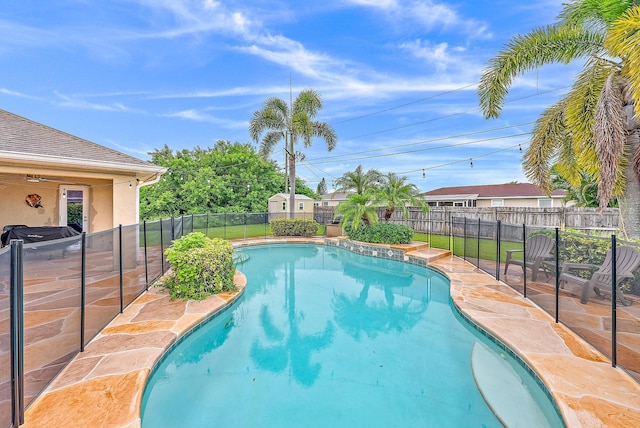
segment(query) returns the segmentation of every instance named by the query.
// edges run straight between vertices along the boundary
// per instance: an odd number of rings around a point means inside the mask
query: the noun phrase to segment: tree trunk
[[[634,156],[638,148],[639,142],[640,124],[637,120],[633,118],[633,104],[625,105],[626,127],[628,133],[625,147],[627,159],[626,172],[625,170],[626,183],[623,196],[618,198],[620,217],[620,223],[619,227],[621,235],[625,239],[640,239],[640,179],[634,169]]]
[[[295,218],[295,188],[296,180],[295,159],[295,155],[293,154],[293,150],[289,153],[290,175],[290,218],[293,219]],[[290,148],[293,149],[293,147]]]

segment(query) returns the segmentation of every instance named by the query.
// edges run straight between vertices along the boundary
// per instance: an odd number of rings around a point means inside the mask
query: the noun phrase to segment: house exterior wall
[[[119,225],[130,225],[138,222],[136,177],[101,173],[86,173],[48,169],[40,171],[33,168],[7,167],[0,174],[0,191],[2,195],[0,206],[0,231],[3,226],[13,224],[24,224],[30,226],[60,226],[60,206],[61,186],[69,185],[86,186],[88,191],[89,232],[96,232],[113,228]],[[26,204],[25,199],[28,194],[39,194],[42,198],[42,207],[34,208]],[[46,177],[56,177],[56,181],[36,182],[26,181],[26,174],[40,174]],[[131,181],[132,187],[128,187]]]
[[[539,206],[538,200],[543,199],[547,200],[550,198],[494,198],[490,199],[489,198],[485,199],[477,199],[476,207],[481,208],[486,208],[494,206],[501,206],[499,205],[492,205],[492,200],[503,200],[503,207],[535,208],[547,208],[546,206],[544,207]],[[562,198],[551,198],[551,207],[556,208],[563,206],[562,202]]]
[[[0,191],[2,195],[2,201],[0,204],[0,218],[2,222],[0,229],[6,225],[50,226],[57,226],[59,223],[58,189],[49,184],[39,183],[29,183],[25,181],[18,185],[7,180],[2,180],[2,184],[0,184]],[[36,208],[30,207],[25,201],[26,195],[37,194],[42,197],[42,207]]]

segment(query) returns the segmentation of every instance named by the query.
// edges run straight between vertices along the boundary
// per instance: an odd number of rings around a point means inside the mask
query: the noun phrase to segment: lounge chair
[[[602,265],[571,263],[563,263],[559,277],[559,281],[564,285],[565,282],[573,282],[582,286],[581,303],[586,304],[592,289],[598,296],[602,296],[602,292],[611,293],[612,288],[611,284],[612,280],[612,251],[609,250]],[[640,264],[640,251],[634,247],[628,246],[620,246],[616,248],[616,283],[617,295],[624,306],[630,304],[624,297],[623,293],[620,288],[620,284],[625,280],[634,276],[634,271]],[[591,270],[593,273],[590,278],[586,279],[571,273],[570,270]]]
[[[531,268],[532,280],[535,281],[539,271],[543,266],[542,264],[544,260],[552,258],[552,252],[555,246],[555,241],[545,235],[539,234],[538,235],[534,235],[527,239],[525,249],[526,249],[525,260],[520,260],[512,258],[514,254],[523,252],[523,250],[507,250],[506,253],[505,270],[505,275],[510,264],[520,265],[523,270],[523,274],[527,274],[525,268]]]

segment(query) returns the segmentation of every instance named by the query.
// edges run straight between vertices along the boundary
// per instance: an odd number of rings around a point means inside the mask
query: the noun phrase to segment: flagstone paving
[[[429,266],[445,274],[451,280],[451,298],[462,313],[508,346],[530,366],[549,389],[569,427],[621,427],[640,426],[640,385],[621,369],[611,367],[611,361],[562,324],[556,324],[550,315],[514,290],[466,262],[443,251],[421,248],[407,248],[413,256],[427,258]],[[91,341],[29,407],[25,415],[25,427],[140,427],[140,406],[144,386],[152,368],[167,348],[189,330],[239,297],[245,287],[246,279],[239,271],[235,279],[239,292],[216,295],[200,302],[170,301],[166,294],[154,287],[140,296]],[[606,317],[606,312],[593,305],[573,305],[567,300],[567,308],[575,307],[577,316],[587,317],[582,323],[596,330],[604,324],[595,317]],[[630,336],[629,342],[637,344],[639,335],[637,306],[625,321],[625,334]],[[324,239],[279,239],[273,238],[235,242],[235,246],[280,242],[308,242],[323,243]],[[629,351],[638,359],[637,348],[629,347]],[[50,327],[39,332],[45,334],[59,327]],[[70,315],[63,311],[59,315],[64,318]],[[566,299],[574,299],[567,293]]]

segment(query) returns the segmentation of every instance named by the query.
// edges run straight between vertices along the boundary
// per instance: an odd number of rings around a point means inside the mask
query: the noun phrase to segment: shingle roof
[[[289,193],[277,193],[269,198],[270,201],[273,198],[279,197],[284,198],[289,201],[290,195]],[[313,198],[307,196],[302,194],[295,194],[295,199],[300,200],[312,200],[313,202]]]
[[[103,162],[129,165],[133,167],[149,167],[154,165],[150,163],[100,145],[69,134],[0,109],[0,152],[8,152],[25,154],[37,156],[48,156],[96,162]]]
[[[493,198],[516,197],[546,197],[545,193],[538,187],[530,183],[514,183],[510,184],[485,185],[473,186],[444,187],[423,193],[424,196],[445,196],[465,194],[468,195],[473,194],[477,194],[479,198]],[[554,190],[551,195],[558,197],[565,196],[566,192],[562,190]]]

